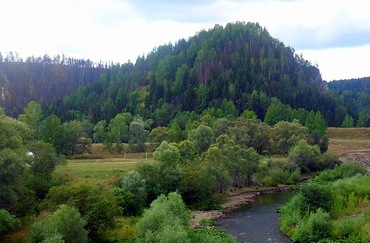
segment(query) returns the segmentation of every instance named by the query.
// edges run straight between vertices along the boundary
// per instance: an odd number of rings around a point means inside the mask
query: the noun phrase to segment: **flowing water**
[[[279,215],[277,212],[277,208],[288,201],[294,194],[294,192],[288,191],[264,195],[257,198],[255,202],[249,205],[246,205],[238,209],[227,213],[225,217],[221,218],[216,221],[216,227],[225,231],[235,236],[238,241],[252,243],[269,243],[267,242],[280,243],[291,242],[291,240],[279,231],[279,226],[278,221]]]

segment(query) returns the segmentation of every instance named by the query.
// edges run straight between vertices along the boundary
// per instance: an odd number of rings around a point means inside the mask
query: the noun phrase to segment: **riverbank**
[[[202,211],[192,211],[190,226],[192,228],[196,228],[200,226],[200,221],[203,219],[207,219],[212,220],[217,219],[223,217],[226,213],[243,205],[253,203],[257,197],[261,195],[274,193],[289,190],[289,186],[282,186],[280,187],[275,187],[267,188],[269,187],[257,188],[252,188],[248,187],[239,189],[240,188],[236,188],[229,191],[224,195],[225,199],[225,203],[221,205],[222,209],[218,210]]]

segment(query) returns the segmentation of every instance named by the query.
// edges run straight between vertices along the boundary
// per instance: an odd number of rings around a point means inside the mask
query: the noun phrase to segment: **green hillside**
[[[276,97],[283,103],[289,105],[293,108],[303,108],[307,110],[320,111],[330,125],[339,126],[347,112],[346,107],[340,107],[328,92],[326,82],[322,81],[319,69],[301,56],[295,53],[294,49],[271,37],[267,30],[258,24],[253,23],[235,22],[224,26],[217,25],[211,29],[202,31],[187,40],[183,39],[174,44],[167,44],[156,48],[145,56],[138,57],[135,63],[127,63],[112,66],[107,74],[100,77],[99,81],[81,88],[48,107],[48,114],[54,113],[66,120],[78,117],[88,117],[95,123],[103,119],[108,121],[122,111],[129,112],[153,119],[156,125],[167,125],[178,111],[194,111],[199,114],[206,109],[226,107],[231,101],[239,114],[246,109],[255,111],[258,117],[263,120],[272,97]]]

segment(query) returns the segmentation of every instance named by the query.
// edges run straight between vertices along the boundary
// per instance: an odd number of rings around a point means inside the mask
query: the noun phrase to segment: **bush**
[[[123,179],[118,182],[119,186],[122,190],[117,190],[115,190],[116,195],[121,195],[120,201],[122,202],[122,196],[126,197],[125,198],[125,205],[119,205],[124,207],[126,214],[134,215],[140,214],[145,205],[147,196],[146,182],[137,171],[133,170],[128,173]],[[123,193],[123,189],[125,191],[129,193]],[[130,195],[127,194],[130,193]]]
[[[114,187],[114,193],[116,197],[117,201],[117,205],[122,209],[122,214],[125,215],[135,215],[139,214],[142,210],[142,206],[141,203],[136,203],[135,200],[135,196],[130,192],[122,188],[118,187]]]
[[[119,213],[119,208],[113,190],[105,188],[103,186],[94,184],[90,182],[78,182],[80,183],[67,184],[52,188],[49,192],[44,203],[49,210],[54,210],[58,205],[65,204],[75,207],[87,221],[87,225],[86,227],[92,235],[96,234],[98,231],[103,230],[113,225],[114,219]]]
[[[16,228],[20,226],[20,220],[18,219],[7,211],[3,209],[1,209],[0,212],[0,238]]]
[[[322,169],[320,165],[322,163],[321,160],[321,153],[318,147],[314,146],[308,145],[306,141],[302,140],[300,140],[297,146],[293,147],[289,154],[289,159],[301,169],[301,172],[306,173],[314,172],[320,169]]]
[[[201,219],[199,223],[201,227],[202,226],[208,227],[215,226],[215,221],[211,219]]]
[[[215,229],[207,229],[203,228],[201,229],[195,229],[190,231],[189,234],[190,242],[195,243],[201,243],[205,242],[210,243],[235,243],[238,241],[233,236],[223,231]]]
[[[184,204],[180,195],[176,193],[171,193],[167,196],[162,195],[152,202],[149,209],[145,211],[142,217],[137,224],[137,242],[167,242],[172,243],[181,242],[189,242],[187,228],[189,217],[189,213]]]
[[[216,200],[217,192],[217,188],[216,179],[214,175],[209,172],[211,171],[204,166],[197,165],[193,165],[195,166],[190,166],[186,169],[184,178],[182,182],[181,188],[181,192],[183,196],[184,200],[187,204],[202,204],[208,206],[212,205]]]
[[[87,242],[88,238],[87,237],[88,233],[84,228],[86,222],[81,216],[77,209],[73,207],[65,205],[61,205],[55,212],[31,224],[28,230],[28,238],[29,242],[71,242],[71,243],[76,242]]]
[[[352,162],[342,164],[342,165],[338,166],[333,169],[324,171],[317,176],[317,177],[313,180],[321,183],[325,183],[332,182],[339,179],[349,178],[354,176],[358,174],[363,175],[367,173],[367,171],[366,167],[362,162],[352,161]]]
[[[309,183],[302,187],[302,188],[300,192],[303,198],[301,208],[301,213],[303,213],[314,212],[320,208],[329,213],[333,206],[334,200],[333,194],[330,187],[314,183]]]
[[[367,220],[363,217],[358,217],[360,218],[348,218],[337,221],[334,222],[334,235],[333,237],[337,239],[343,239],[344,241],[351,242],[369,242],[370,240],[370,236],[369,236],[366,224],[367,224]]]
[[[318,242],[325,239],[331,237],[332,223],[329,213],[325,212],[320,208],[315,212],[310,214],[307,219],[301,220],[297,227],[296,231],[292,238],[294,241],[303,242]]]
[[[327,169],[332,169],[338,166],[342,163],[339,159],[337,155],[329,154],[330,153],[325,153],[322,155],[322,159],[321,168],[318,168],[322,170]]]
[[[280,230],[286,234],[290,236],[293,233],[296,226],[302,219],[302,215],[300,211],[301,206],[303,202],[303,198],[302,195],[298,194],[293,197],[290,201],[278,209],[278,211],[281,215],[280,220]]]
[[[301,179],[300,169],[296,165],[291,162],[280,161],[276,161],[269,159],[265,164],[261,164],[256,175],[257,180],[261,182],[264,186],[276,186],[280,184],[287,185],[293,185],[299,182]]]

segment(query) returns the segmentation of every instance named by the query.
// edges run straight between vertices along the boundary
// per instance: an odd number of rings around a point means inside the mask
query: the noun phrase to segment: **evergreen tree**
[[[368,121],[366,113],[362,112],[361,112],[358,117],[357,123],[356,126],[359,127],[366,127]]]
[[[342,123],[342,127],[347,128],[355,127],[354,126],[354,118],[347,114],[344,119]]]

